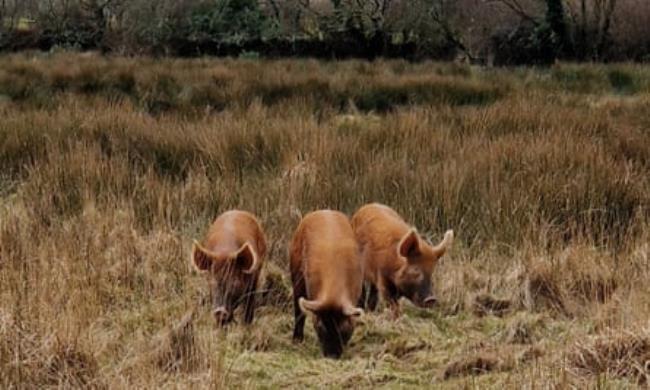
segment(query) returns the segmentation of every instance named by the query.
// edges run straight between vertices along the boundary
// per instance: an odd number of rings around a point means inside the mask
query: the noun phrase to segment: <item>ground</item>
[[[650,131],[650,67],[630,64],[596,65],[557,64],[549,68],[484,69],[455,64],[345,61],[121,58],[65,53],[7,55],[0,58],[0,387],[242,387],[246,388],[331,387],[633,387],[646,385],[650,372]],[[304,344],[293,344],[287,245],[301,215],[315,209],[332,208],[348,213],[373,200],[392,206],[433,243],[450,227],[457,235],[453,246],[433,272],[439,306],[424,311],[403,300],[404,314],[395,321],[385,309],[363,315],[341,360],[322,358],[309,320]],[[231,208],[247,209],[259,216],[270,242],[255,321],[216,330],[204,304],[207,282],[189,264],[192,239],[201,239],[215,215]]]

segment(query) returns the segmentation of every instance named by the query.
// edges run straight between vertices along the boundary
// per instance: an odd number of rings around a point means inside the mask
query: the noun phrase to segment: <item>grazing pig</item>
[[[446,231],[443,241],[436,246],[432,246],[420,237],[414,228],[410,227],[394,210],[384,205],[373,203],[364,206],[357,211],[352,219],[352,225],[360,248],[367,290],[366,298],[369,310],[376,309],[378,291],[391,308],[395,317],[400,315],[398,300],[404,296],[420,307],[432,307],[437,300],[431,290],[431,276],[438,259],[448,250],[453,240],[453,230]]]
[[[198,270],[206,273],[211,292],[213,313],[218,325],[223,325],[232,321],[234,311],[242,302],[244,305],[244,323],[251,323],[254,316],[254,302],[257,283],[266,251],[266,241],[264,233],[256,217],[247,211],[231,210],[219,215],[213,223],[202,245],[195,240],[192,251],[192,261]]]
[[[348,217],[338,211],[322,210],[308,214],[304,217],[294,234],[290,248],[290,271],[293,285],[295,324],[293,336],[294,341],[301,342],[303,338],[305,315],[310,311],[313,315],[313,324],[320,343],[323,354],[328,357],[338,358],[351,337],[354,329],[355,319],[364,313],[362,309],[355,307],[361,296],[363,280],[363,275],[358,248]]]

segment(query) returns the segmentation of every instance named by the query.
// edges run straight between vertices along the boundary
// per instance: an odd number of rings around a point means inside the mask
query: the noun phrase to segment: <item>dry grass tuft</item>
[[[99,384],[93,383],[98,374],[98,364],[94,357],[86,352],[79,350],[76,345],[56,340],[54,343],[44,355],[48,357],[48,361],[43,368],[48,378],[44,382],[53,385],[60,385],[64,384],[67,386],[82,387],[91,386],[98,387]]]
[[[427,351],[434,347],[427,341],[421,339],[411,338],[399,337],[392,340],[387,341],[384,347],[384,353],[390,354],[400,359],[407,358],[408,356],[420,351]]]
[[[568,248],[551,257],[547,256],[536,256],[527,262],[523,270],[519,271],[518,278],[522,281],[520,296],[522,306],[529,310],[543,311],[549,310],[557,314],[572,316],[578,315],[591,305],[607,303],[612,297],[620,284],[619,277],[614,271],[615,262],[613,258],[596,252],[592,249],[577,245]]]
[[[459,377],[470,376],[484,375],[492,373],[515,371],[520,367],[524,367],[532,361],[538,361],[544,357],[545,353],[544,348],[538,345],[530,345],[523,348],[519,347],[498,344],[488,345],[480,341],[478,345],[471,349],[466,349],[462,355],[447,364],[441,377],[446,380]]]
[[[195,310],[191,310],[184,315],[180,321],[162,334],[158,336],[154,342],[155,345],[153,354],[157,365],[162,371],[189,371],[198,369],[199,359],[198,346],[196,345],[194,325],[195,314]]]
[[[510,312],[512,308],[512,301],[505,299],[499,299],[488,293],[481,293],[476,296],[473,301],[473,311],[475,315],[480,316],[488,315],[503,316]]]
[[[98,381],[99,365],[93,354],[86,350],[79,340],[71,336],[61,337],[53,333],[36,332],[26,327],[18,322],[8,314],[0,311],[0,365],[4,373],[0,383],[6,385],[17,383],[27,386],[93,387],[104,388],[102,382]]]
[[[538,341],[541,336],[541,331],[544,325],[543,320],[539,315],[528,315],[525,313],[521,313],[509,321],[505,330],[502,336],[503,341],[509,344],[532,344]]]
[[[539,311],[548,310],[565,314],[568,313],[567,300],[563,286],[564,279],[550,263],[540,262],[533,263],[528,270],[525,281],[523,285],[523,293],[527,300],[526,305],[531,309]]]
[[[522,365],[529,363],[531,361],[535,361],[541,359],[545,355],[545,351],[539,346],[534,345],[519,352],[515,357],[516,363]]]
[[[567,359],[574,372],[579,375],[590,375],[594,376],[605,375],[610,378],[628,378],[641,385],[650,384],[650,332],[646,329],[635,332],[629,331],[622,332],[618,331],[611,331],[601,335],[593,337],[584,342],[577,343],[568,354]]]
[[[258,290],[260,293],[260,298],[257,302],[260,306],[283,307],[290,307],[291,297],[291,288],[289,280],[285,277],[285,273],[276,264],[266,264],[263,280]]]
[[[503,367],[503,362],[497,355],[490,353],[479,353],[475,355],[464,356],[448,364],[443,373],[443,379],[447,380],[451,378],[472,375],[480,375],[495,371],[500,371]]]

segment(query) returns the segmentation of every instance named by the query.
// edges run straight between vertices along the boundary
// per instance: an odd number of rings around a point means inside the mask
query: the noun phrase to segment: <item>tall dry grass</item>
[[[625,369],[626,360],[618,359],[608,372],[606,348],[584,341],[616,333],[646,335],[643,330],[650,312],[650,208],[650,94],[650,69],[636,65],[584,66],[562,64],[549,69],[487,70],[439,63],[270,61],[109,58],[64,54],[0,57],[0,387],[25,387],[284,386],[467,385],[492,386],[581,385],[609,380],[632,384],[648,376],[647,365]],[[455,228],[459,241],[434,274],[441,305],[430,313],[410,307],[398,322],[381,313],[364,318],[343,361],[321,360],[311,332],[304,346],[290,343],[286,243],[301,214],[321,207],[351,212],[371,200],[390,204],[434,241],[445,228]],[[200,238],[215,214],[230,208],[245,208],[259,215],[272,244],[263,287],[265,300],[251,329],[238,325],[225,332],[215,331],[201,304],[206,282],[192,271],[187,259],[192,238]]]

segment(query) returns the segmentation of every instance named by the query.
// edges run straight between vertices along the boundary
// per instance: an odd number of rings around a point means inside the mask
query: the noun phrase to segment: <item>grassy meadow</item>
[[[93,388],[188,388],[420,387],[469,388],[635,387],[648,385],[650,371],[650,66],[557,64],[549,68],[482,69],[457,64],[355,61],[109,58],[86,54],[61,53],[0,56],[0,388],[88,387]],[[350,213],[372,200],[392,206],[434,243],[448,227],[456,231],[454,246],[434,271],[434,286],[440,305],[428,312],[403,301],[404,315],[395,321],[385,309],[363,316],[341,361],[322,358],[310,320],[303,345],[293,344],[287,245],[302,213],[328,207]],[[216,330],[204,301],[208,283],[189,264],[192,239],[201,239],[215,215],[231,208],[249,209],[260,217],[270,243],[260,291],[262,304],[251,327],[236,324],[225,331]]]

